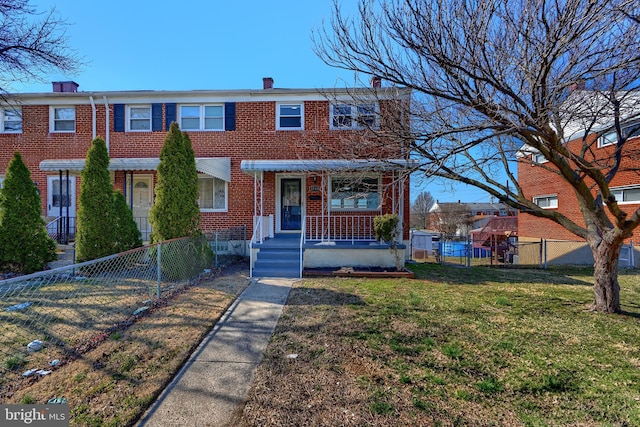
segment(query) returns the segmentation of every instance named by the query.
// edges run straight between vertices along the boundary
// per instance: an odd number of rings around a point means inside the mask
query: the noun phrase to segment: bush
[[[81,173],[81,184],[79,198],[79,206],[77,216],[76,247],[76,260],[80,262],[96,259],[115,253],[114,243],[116,239],[114,223],[116,222],[113,212],[113,190],[108,169],[109,158],[105,143],[100,137],[93,140],[92,145],[87,154],[85,165]]]
[[[200,216],[198,202],[198,179],[194,154],[189,137],[180,131],[177,123],[173,123],[165,139],[160,155],[160,163],[157,170],[157,182],[155,188],[156,197],[150,212],[149,220],[152,227],[151,242],[157,242],[188,236],[197,236],[200,232],[199,224]]]
[[[123,252],[135,248],[142,246],[141,234],[134,219],[132,211],[127,205],[125,197],[118,191],[113,191],[113,206],[115,235],[114,248],[115,253]]]
[[[397,228],[399,223],[399,218],[397,214],[385,214],[374,218],[374,233],[377,240],[380,240],[393,245],[395,239],[398,235],[398,232]]]
[[[30,173],[19,153],[15,153],[14,157],[9,164],[0,194],[0,265],[3,270],[8,270],[27,274],[44,269],[47,263],[56,259],[56,242],[48,235],[42,213],[40,198],[37,189],[30,177]]]

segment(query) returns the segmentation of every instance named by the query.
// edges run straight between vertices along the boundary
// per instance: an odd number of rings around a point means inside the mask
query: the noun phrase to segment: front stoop
[[[274,238],[266,240],[262,243],[258,243],[254,244],[254,248],[259,248],[254,265],[252,275],[254,277],[300,278],[300,234],[277,234]]]

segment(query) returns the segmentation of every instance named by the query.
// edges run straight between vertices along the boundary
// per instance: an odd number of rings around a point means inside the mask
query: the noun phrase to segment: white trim
[[[531,159],[533,163],[539,164],[543,164],[549,161],[544,157],[544,155],[538,152],[539,153],[532,153]]]
[[[276,102],[276,130],[304,130],[304,102]],[[300,117],[300,126],[296,127],[280,126],[280,119],[283,117]],[[300,115],[281,115],[281,107],[284,106],[299,107],[300,111]]]
[[[225,199],[224,204],[224,208],[199,208],[199,212],[228,212],[228,188],[229,190],[228,182],[218,177],[207,174],[202,174],[198,174],[198,183],[200,183],[200,179],[210,179],[214,180],[214,186],[213,203],[215,207],[215,180],[223,181],[224,185],[224,193]],[[198,187],[198,191],[200,194],[200,187]]]
[[[281,227],[281,179],[300,179],[301,195],[301,210],[304,214],[305,210],[306,193],[305,176],[306,175],[282,173],[284,174],[276,174],[275,184],[276,188],[275,194],[276,198],[275,223],[276,233],[298,233],[302,230],[282,230]],[[304,215],[300,220],[305,221]]]
[[[201,131],[218,132],[225,130],[225,108],[224,103],[205,103],[201,104],[187,103],[185,104],[177,104],[177,120],[180,125],[181,130],[191,132]],[[198,128],[187,128],[183,127],[182,118],[182,107],[198,107]],[[220,107],[222,111],[221,119],[222,121],[220,128],[212,128],[210,129],[206,128],[206,107]]]
[[[47,216],[53,216],[57,217],[66,215],[66,207],[53,207],[53,188],[52,181],[61,179],[59,175],[47,175]],[[69,217],[75,217],[76,209],[76,181],[75,176],[69,176]],[[63,182],[68,178],[64,175],[62,178]],[[66,189],[65,184],[63,184],[63,190]]]
[[[627,185],[629,186],[611,187],[610,189],[611,193],[617,192],[621,192],[622,194],[627,190],[640,190],[640,185]],[[626,201],[621,201],[616,198],[618,206],[619,205],[620,205],[640,204],[640,197],[636,200]],[[623,197],[624,199],[624,194]]]
[[[22,106],[16,106],[14,107],[10,106],[5,106],[0,109],[0,133],[5,134],[21,134],[23,130],[23,126],[24,124],[22,116]],[[8,130],[10,131],[5,130],[6,117],[6,113],[8,110],[18,113],[20,120],[20,130],[17,131],[13,130]]]
[[[532,202],[537,205],[541,207],[543,209],[557,209],[559,204],[558,199],[558,195],[556,194],[548,194],[550,195],[545,195],[533,196],[532,198]],[[550,205],[548,206],[540,206],[539,201],[542,199],[548,199]],[[555,201],[555,206],[550,204],[554,199]]]
[[[152,123],[153,113],[151,104],[133,104],[131,105],[126,105],[125,112],[125,132],[152,132]],[[131,109],[137,109],[148,108],[149,114],[148,122],[149,126],[148,129],[131,129]],[[134,119],[141,122],[144,120],[142,119]]]
[[[51,105],[49,109],[49,133],[75,133],[76,129],[77,117],[75,105]],[[55,127],[56,120],[55,119],[55,111],[58,109],[73,109],[74,115],[73,122],[74,126],[73,130],[56,130]],[[58,119],[64,121],[71,121],[69,120]]]

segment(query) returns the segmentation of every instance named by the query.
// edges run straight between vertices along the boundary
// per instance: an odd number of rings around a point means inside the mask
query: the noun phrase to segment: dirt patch
[[[223,271],[200,277],[197,282],[177,293],[171,298],[143,313],[133,322],[103,333],[75,354],[71,355],[58,366],[51,368],[52,372],[44,377],[33,376],[22,380],[5,389],[0,398],[1,403],[45,403],[52,398],[64,397],[70,405],[71,425],[103,425],[122,426],[131,425],[146,409],[185,362],[198,344],[211,329],[233,301],[249,284],[247,263],[239,263],[228,267]],[[31,368],[45,368],[41,366],[26,366],[25,370]]]

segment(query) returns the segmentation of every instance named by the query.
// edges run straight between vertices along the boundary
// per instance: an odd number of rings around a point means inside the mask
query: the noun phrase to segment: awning
[[[411,169],[418,166],[418,162],[412,160],[398,159],[379,160],[361,159],[348,160],[342,159],[329,159],[325,160],[317,159],[311,160],[289,159],[283,160],[243,160],[241,163],[241,170],[246,173],[252,175],[264,172],[290,172],[347,171],[385,171]]]
[[[196,167],[197,171],[230,182],[231,176],[230,158],[225,157],[223,158],[196,158]],[[156,170],[160,162],[159,158],[111,158],[109,163],[108,170],[113,171],[151,171]],[[71,173],[79,174],[84,167],[85,159],[63,159],[59,160],[45,160],[40,163],[40,170],[45,171],[68,171]]]

